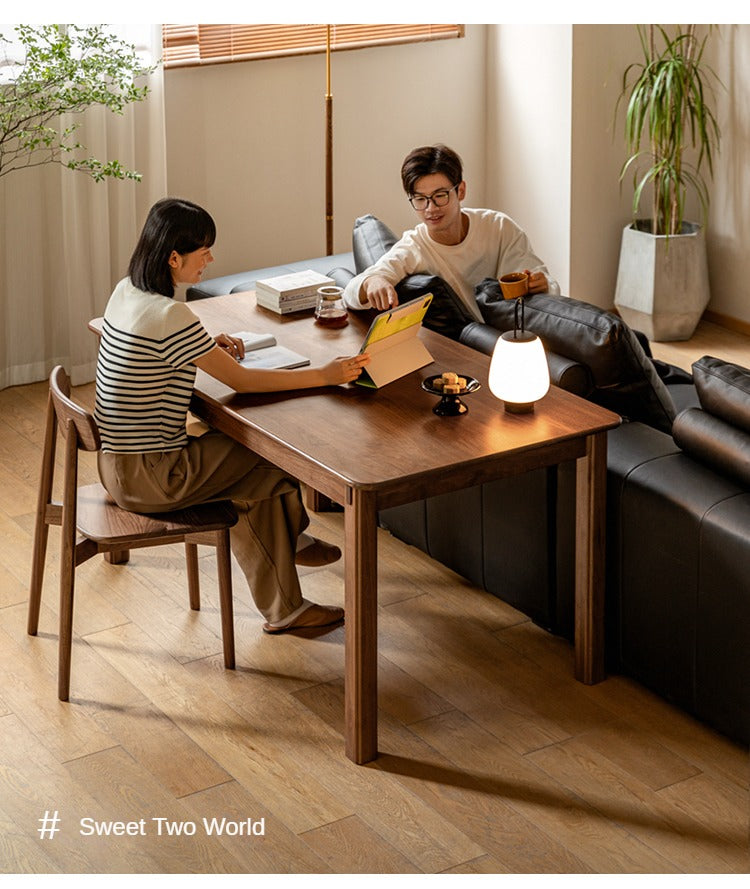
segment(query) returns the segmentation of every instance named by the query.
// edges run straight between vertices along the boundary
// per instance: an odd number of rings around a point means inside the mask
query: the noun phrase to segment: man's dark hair
[[[443,144],[437,144],[432,146],[424,146],[412,150],[406,158],[401,169],[402,184],[405,192],[409,196],[413,195],[416,183],[422,177],[437,173],[442,173],[448,178],[452,186],[456,186],[463,180],[462,165],[461,159],[457,153]]]
[[[174,297],[174,285],[168,260],[173,250],[182,255],[213,245],[216,235],[216,228],[212,217],[201,207],[187,200],[172,198],[167,198],[157,202],[150,210],[129,264],[128,274],[134,286],[146,292],[159,294],[170,297]]]

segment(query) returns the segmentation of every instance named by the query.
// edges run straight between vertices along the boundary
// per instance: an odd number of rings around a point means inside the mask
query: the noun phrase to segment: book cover
[[[313,270],[304,270],[270,278],[258,280],[255,285],[256,293],[263,292],[268,295],[280,300],[286,299],[300,295],[311,294],[316,294],[319,287],[332,285],[336,283],[332,279]]]

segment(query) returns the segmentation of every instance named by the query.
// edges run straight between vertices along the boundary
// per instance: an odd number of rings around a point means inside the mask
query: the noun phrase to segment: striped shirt
[[[106,308],[97,364],[95,414],[105,452],[136,453],[177,450],[187,445],[186,418],[196,374],[195,361],[215,348],[215,342],[192,311],[185,304],[164,296],[140,291],[126,278],[117,285]]]

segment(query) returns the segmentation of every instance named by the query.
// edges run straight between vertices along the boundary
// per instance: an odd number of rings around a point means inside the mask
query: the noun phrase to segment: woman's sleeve
[[[197,360],[210,352],[216,345],[214,338],[210,335],[195,314],[183,303],[174,303],[175,307],[170,314],[170,328],[176,328],[165,337],[162,344],[162,356],[165,361],[176,368],[180,368]]]

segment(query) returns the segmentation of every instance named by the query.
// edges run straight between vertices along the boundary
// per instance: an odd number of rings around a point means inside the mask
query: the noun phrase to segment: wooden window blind
[[[326,24],[164,24],[163,29],[164,67],[183,67],[323,52],[326,48]],[[457,24],[337,24],[331,26],[331,48],[337,51],[372,46],[464,37],[464,26]]]

